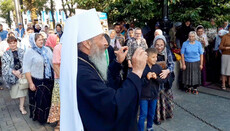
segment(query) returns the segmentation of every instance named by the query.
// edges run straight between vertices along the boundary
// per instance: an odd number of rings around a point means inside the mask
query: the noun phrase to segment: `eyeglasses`
[[[156,44],[155,47],[164,47],[164,45],[160,45]]]

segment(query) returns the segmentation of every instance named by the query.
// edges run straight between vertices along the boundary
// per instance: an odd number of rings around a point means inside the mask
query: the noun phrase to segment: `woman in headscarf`
[[[228,77],[228,85],[230,88],[230,33],[227,34],[222,37],[222,38],[219,48],[222,52],[221,62],[221,66],[222,82],[222,89],[225,90],[226,90],[226,86],[225,83],[227,80]],[[230,31],[230,23],[228,26],[228,30]]]
[[[134,29],[133,28],[129,28],[127,32],[127,38],[125,42],[124,46],[127,46],[128,41],[134,39]],[[123,66],[122,73],[123,71],[123,80],[125,80],[127,76],[128,72],[128,68],[129,70],[128,65],[128,61],[126,60],[124,60],[122,64]]]
[[[55,78],[54,86],[52,94],[52,99],[51,106],[48,119],[47,122],[49,123],[53,123],[58,122],[57,127],[56,125],[55,130],[59,131],[60,125],[60,98],[59,85],[60,71],[61,55],[61,50],[62,44],[59,43],[59,39],[57,39],[56,43],[58,44],[54,47],[53,52],[53,60],[52,58],[54,72],[55,74],[54,78]]]
[[[145,39],[143,37],[141,28],[137,27],[138,28],[135,28],[134,34],[134,38],[130,39],[127,43],[128,48],[129,46],[127,57],[128,65],[130,72],[132,68],[132,57],[135,51],[138,47],[140,47],[144,50],[145,50],[149,47],[148,46]]]
[[[20,100],[19,108],[21,112],[23,115],[27,114],[27,113],[24,107],[25,98],[27,94],[28,90],[26,89],[20,89],[18,80],[22,77],[22,71],[23,59],[24,51],[21,49],[17,47],[17,40],[15,37],[11,36],[7,38],[7,41],[9,45],[9,50],[4,53],[1,60],[2,64],[2,69],[3,79],[6,83],[6,87],[10,89],[10,95],[12,99],[16,99],[19,98]]]
[[[208,58],[210,54],[209,55],[209,51],[208,48],[205,48],[209,45],[207,36],[204,31],[204,27],[202,25],[198,25],[196,29],[197,37],[196,35],[196,40],[200,42],[202,45],[204,53],[203,63],[202,76],[202,84],[203,86],[207,86],[208,82],[207,84],[207,76],[208,76],[207,74],[206,67],[209,67],[209,59]],[[206,66],[207,64],[208,66]]]
[[[39,33],[41,30],[41,28],[39,24],[36,24],[34,27],[34,31],[35,33]]]
[[[59,40],[58,36],[54,34],[50,34],[47,39],[46,42],[45,46],[49,47],[53,52],[54,47],[57,45],[57,41],[59,41]]]
[[[154,33],[154,37],[158,36],[159,35],[163,35],[163,33],[161,29],[156,29]]]
[[[165,120],[168,118],[172,118],[173,116],[173,104],[170,99],[173,99],[172,89],[172,84],[174,80],[174,64],[172,54],[170,50],[166,48],[167,43],[165,38],[163,35],[159,35],[157,36],[156,36],[151,47],[151,48],[155,48],[158,50],[157,63],[161,65],[162,69],[163,69],[161,74],[160,75],[161,78],[163,79],[167,78],[168,79],[166,83],[160,85],[161,91],[160,91],[157,104],[156,117],[154,121],[157,125],[161,124],[161,120]]]
[[[44,31],[48,36],[49,26],[48,25],[44,25],[41,30],[42,31]]]
[[[31,48],[26,51],[24,56],[23,63],[23,71],[26,75],[29,85],[29,94],[30,114],[30,118],[31,118],[38,121],[42,124],[46,123],[49,113],[51,102],[51,98],[54,82],[53,78],[52,59],[52,51],[47,47],[43,46],[43,38],[41,34],[34,33],[32,34],[31,34],[29,39],[31,46]]]
[[[109,36],[111,40],[110,43],[111,47],[112,46],[115,51],[120,49],[121,47],[120,43],[116,38],[116,34],[115,30],[110,30],[109,32]]]
[[[134,29],[133,28],[129,28],[127,32],[127,37],[125,42],[125,46],[126,46],[128,41],[133,38],[134,38]]]
[[[181,49],[182,64],[183,74],[182,83],[186,86],[187,90],[187,92],[195,94],[198,94],[197,88],[201,83],[201,71],[203,68],[203,53],[202,44],[198,41],[196,39],[196,33],[195,31],[191,31],[189,34],[189,40],[184,42]]]

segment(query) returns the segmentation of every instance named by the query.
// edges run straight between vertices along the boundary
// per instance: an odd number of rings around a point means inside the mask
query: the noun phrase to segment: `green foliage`
[[[71,1],[67,0],[61,0],[62,2],[63,11],[64,11],[67,17],[71,16],[71,15],[75,14],[75,9],[74,5],[76,4],[76,0],[69,0]],[[67,13],[67,9],[69,12],[70,13]],[[78,1],[81,2],[83,1]]]
[[[128,22],[134,22],[138,26],[143,26],[146,22],[149,23],[150,21],[162,19],[163,0],[61,0],[65,12],[68,17],[74,12],[74,5],[78,2],[78,8],[83,9],[87,9],[96,8],[97,11],[106,12],[108,15],[109,23],[113,23],[120,20],[124,20]],[[230,0],[168,0],[169,12],[169,17],[171,21],[184,21],[189,18],[195,25],[202,24],[206,27],[210,26],[209,20],[213,17],[218,25],[222,25],[223,21],[230,20]],[[49,0],[23,0],[23,4],[24,10],[30,10],[34,7],[36,7],[38,13],[44,8],[47,10],[51,10],[51,8],[45,6],[46,3],[51,1]],[[1,2],[0,8],[2,17],[7,18],[7,11],[14,10],[13,1],[11,0],[0,0]],[[71,12],[68,15],[67,12],[67,11]]]
[[[48,0],[23,0],[23,2],[24,8],[22,9],[26,10],[30,10],[35,7],[38,14],[40,14],[40,13],[43,9],[44,7],[46,10],[50,10],[49,7],[46,6],[45,4],[46,4]]]
[[[217,25],[219,25],[219,26],[223,24],[223,21],[230,20],[230,2],[225,0],[178,0],[170,3],[170,19],[174,21],[185,21],[186,19],[190,19],[196,25],[201,24],[205,26],[206,27],[210,27],[210,19],[213,18],[216,20]]]
[[[83,9],[87,9],[96,8],[97,11],[104,11],[104,9],[108,7],[109,3],[113,1],[109,0],[74,0],[74,3],[78,3],[78,8]]]
[[[12,0],[0,0],[0,8],[1,12],[0,13],[0,17],[2,17],[6,19],[6,23],[10,26],[8,27],[11,27],[12,19],[11,21],[10,15],[10,11],[14,11],[14,5]]]
[[[158,4],[153,2],[154,1],[146,0],[141,0],[143,1],[137,0],[131,0],[131,1],[124,2],[126,1],[121,1],[120,3],[116,3],[109,5],[111,6],[110,9],[112,9],[107,11],[113,11],[113,9],[118,10],[116,11],[120,13],[114,13],[112,19],[114,21],[121,19],[125,19],[125,20],[130,22],[134,21],[135,22],[137,26],[142,26],[151,19],[155,18],[153,17],[158,17],[161,15],[161,11],[157,9]]]
[[[100,11],[108,13],[109,21],[111,23],[116,22],[120,20],[125,20],[129,22],[135,22],[137,26],[142,26],[151,19],[152,19],[155,17],[160,17],[161,13],[161,8],[159,8],[159,2],[153,2],[153,0],[107,0],[83,0],[85,1],[79,0],[75,0],[78,4],[78,8],[86,9],[95,8],[96,8],[97,11]]]
[[[78,4],[78,8],[86,9],[95,8],[99,11],[108,13],[109,18],[109,22],[112,23],[118,21],[122,19],[132,23],[134,20],[137,26],[143,26],[145,22],[148,22],[153,19],[156,20],[162,19],[163,0],[75,0]],[[189,18],[195,25],[202,24],[206,27],[211,26],[209,20],[213,17],[218,25],[222,24],[226,20],[230,20],[230,1],[224,0],[168,0],[169,10],[169,17],[171,21],[184,21]]]

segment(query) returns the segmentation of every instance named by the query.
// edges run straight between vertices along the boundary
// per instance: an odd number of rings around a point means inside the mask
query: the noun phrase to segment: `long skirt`
[[[230,55],[222,55],[221,62],[221,74],[226,76],[230,76]]]
[[[202,54],[204,55],[203,58],[203,68],[201,72],[202,84],[204,86],[206,86],[207,78],[207,74],[206,69],[207,71],[206,66],[206,53]]]
[[[186,66],[186,70],[183,71],[183,75],[182,82],[184,85],[191,86],[200,85],[201,83],[201,74],[200,65],[200,61],[196,61],[198,62],[185,62]]]
[[[54,81],[49,79],[36,79],[32,77],[32,80],[36,88],[36,91],[33,91],[29,90],[29,102],[30,114],[30,118],[32,118],[35,122],[36,120],[42,124],[45,124],[47,121],[51,104],[52,91],[53,89]]]
[[[221,70],[221,63],[220,65],[221,61],[221,53],[218,51],[216,51],[215,53],[214,51],[212,63],[211,64],[213,68],[212,67],[212,71],[207,75],[210,76],[211,76],[211,81],[215,83],[220,82]]]
[[[156,119],[154,119],[158,122],[163,121],[161,120],[166,120],[168,118],[172,118],[173,116],[173,112],[174,106],[171,100],[169,99],[173,99],[173,96],[172,89],[164,89],[160,91],[159,96],[157,102],[156,115]]]
[[[48,123],[52,123],[56,122],[60,120],[60,99],[59,84],[59,79],[55,79],[54,87],[53,90],[52,95],[52,99],[51,106],[48,119],[47,121]]]

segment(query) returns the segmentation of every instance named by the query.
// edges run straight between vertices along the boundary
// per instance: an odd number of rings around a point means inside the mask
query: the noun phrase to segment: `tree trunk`
[[[31,21],[35,24],[34,18],[35,19],[37,19],[36,9],[33,5],[35,0],[32,0],[31,5],[32,5],[31,12]]]
[[[73,14],[75,14],[74,3],[74,2],[75,1],[71,0],[71,9]]]
[[[54,12],[54,4],[53,0],[50,0],[51,6],[51,14],[53,21],[53,27],[55,30],[55,25]]]
[[[12,22],[10,16],[10,10],[7,14],[7,22],[10,29],[11,29],[11,24]]]
[[[73,15],[72,14],[72,10],[69,4],[67,4],[69,11],[69,16]],[[65,1],[67,2],[68,0]]]
[[[60,0],[62,1],[62,4],[63,10],[67,18],[68,18],[67,11],[65,8],[64,0]]]

